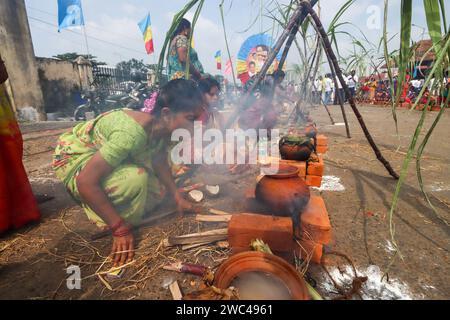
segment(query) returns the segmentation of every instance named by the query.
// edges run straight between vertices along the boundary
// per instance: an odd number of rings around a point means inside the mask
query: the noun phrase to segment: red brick
[[[321,134],[323,135],[317,135],[317,146],[328,146],[328,139],[325,135]]]
[[[307,163],[304,161],[283,160],[282,159],[281,163],[291,165],[289,166],[293,166],[299,169],[299,177],[305,179],[306,175],[306,173]]]
[[[232,249],[237,248],[249,248],[250,244],[253,240],[260,239],[267,243],[272,251],[285,252],[292,251],[293,227],[293,223],[291,217],[276,217],[264,215],[250,214],[238,214],[233,216],[229,224],[228,231],[228,241]]]
[[[326,154],[328,150],[328,146],[321,146],[319,145],[316,147],[317,153],[322,154]]]
[[[421,104],[418,104],[415,109],[419,111],[423,111],[425,109],[425,105]]]
[[[323,176],[324,172],[324,168],[325,168],[322,154],[317,157],[319,158],[319,162],[313,162],[309,161],[307,164],[307,172],[306,170],[307,175],[318,176]]]
[[[307,185],[307,186],[314,187],[320,187],[322,183],[322,178],[321,176],[317,176],[307,175],[305,180]]]
[[[432,106],[431,109],[431,111],[440,111],[441,109],[441,107],[439,106]]]
[[[295,251],[297,258],[300,258],[304,260],[308,260],[314,263],[319,264],[321,263],[321,261],[323,253],[323,245],[309,240],[301,239],[300,238],[299,243],[295,242]]]
[[[322,197],[313,195],[304,211],[300,214],[301,226],[301,236],[305,239],[309,239],[321,244],[329,244],[332,239],[332,227],[329,219],[329,215],[324,201]]]

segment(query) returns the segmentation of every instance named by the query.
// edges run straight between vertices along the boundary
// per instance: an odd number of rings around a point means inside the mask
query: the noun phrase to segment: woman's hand
[[[128,227],[120,227],[114,234],[113,237],[113,243],[111,255],[112,259],[114,263],[114,267],[119,267],[134,260],[134,238],[131,232]],[[125,232],[123,236],[118,236],[121,232]],[[128,228],[128,232],[124,229]]]
[[[182,215],[184,211],[192,211],[193,209],[193,205],[182,197],[180,193],[177,192],[174,197],[176,202],[178,212]]]

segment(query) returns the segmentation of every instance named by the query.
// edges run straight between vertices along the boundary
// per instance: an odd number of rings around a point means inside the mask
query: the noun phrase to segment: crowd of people
[[[315,104],[324,103],[322,104],[328,105],[332,103],[336,104],[340,103],[345,103],[349,98],[345,93],[342,85],[337,76],[334,80],[332,74],[328,73],[323,77],[319,76],[315,79],[311,79],[312,86],[311,87],[311,102]],[[344,79],[349,89],[351,97],[355,97],[359,81],[359,77],[356,75],[356,71],[352,70],[349,75],[344,75]]]
[[[359,79],[355,71],[351,71],[350,75],[343,75],[349,90],[351,96],[361,103],[374,104],[385,104],[392,100],[392,94],[397,95],[398,85],[398,76],[394,77],[392,82],[393,88],[391,86],[391,82],[380,75],[374,75]],[[339,79],[333,80],[331,74],[326,74],[324,77],[320,76],[314,80],[312,79],[311,99],[312,103],[329,105],[333,102],[336,106],[341,100],[343,103],[347,102],[349,97],[345,94]],[[425,85],[425,78],[412,78],[408,73],[400,93],[401,102],[410,103],[414,103]],[[425,104],[429,98],[431,104],[440,103],[448,94],[450,83],[450,79],[447,75],[443,80],[444,90],[443,94],[433,87],[435,80],[434,78],[425,89],[420,103]]]

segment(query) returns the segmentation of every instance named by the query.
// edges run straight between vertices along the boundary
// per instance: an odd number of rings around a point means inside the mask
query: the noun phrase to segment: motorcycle
[[[145,100],[149,98],[150,96],[148,93],[148,89],[146,85],[142,83],[139,83],[132,89],[128,96],[130,100],[126,106],[126,108],[134,110],[139,110],[143,108]]]
[[[122,108],[128,104],[131,98],[129,93],[118,95],[113,95],[109,96],[103,92],[92,89],[82,95],[82,98],[88,102],[79,106],[75,109],[74,116],[75,121],[87,121],[87,113],[93,113],[94,117],[96,117],[101,114],[108,111]]]

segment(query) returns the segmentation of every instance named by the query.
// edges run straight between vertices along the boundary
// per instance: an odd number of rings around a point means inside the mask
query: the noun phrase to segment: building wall
[[[14,102],[18,110],[19,115],[26,120],[34,121],[39,120],[45,120],[44,103],[44,99],[41,87],[39,81],[38,71],[35,59],[33,46],[27,16],[24,0],[0,0],[0,10],[1,14],[0,23],[0,54],[5,62],[10,79]]]
[[[76,62],[63,61],[49,58],[36,58],[40,82],[44,96],[45,112],[50,113],[60,112],[67,116],[72,115],[75,108],[82,103],[81,98],[81,92],[88,89],[85,75],[92,72],[90,67],[84,64],[80,64]]]

